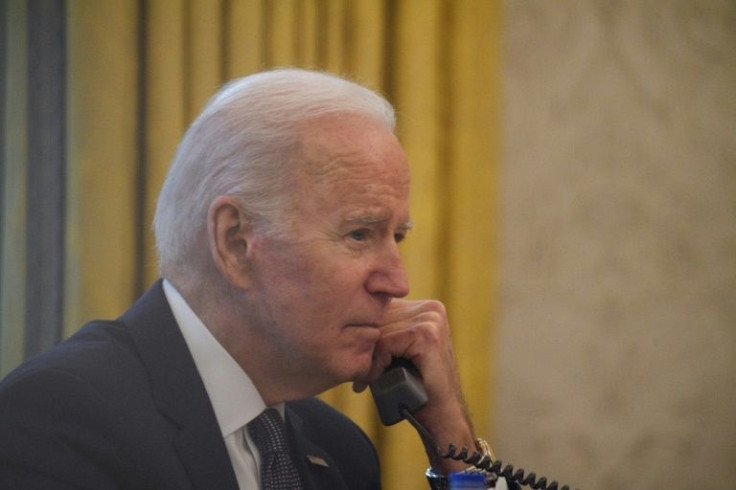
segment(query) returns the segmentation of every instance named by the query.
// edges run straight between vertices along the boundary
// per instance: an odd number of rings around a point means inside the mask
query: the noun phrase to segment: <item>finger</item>
[[[385,314],[383,321],[383,323],[392,323],[415,315],[421,311],[423,301],[417,300],[406,300],[394,298],[391,302],[388,309]]]
[[[409,301],[407,300],[392,300],[390,308],[386,312],[382,321],[382,326],[387,326],[408,321],[414,321],[417,319],[422,319],[426,321],[434,321],[440,324],[447,325],[447,316],[445,308],[441,302],[432,300]]]

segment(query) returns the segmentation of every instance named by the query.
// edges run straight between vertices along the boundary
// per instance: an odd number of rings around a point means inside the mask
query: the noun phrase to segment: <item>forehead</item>
[[[383,124],[366,116],[346,115],[335,115],[314,120],[302,127],[299,136],[300,143],[299,160],[300,175],[299,182],[299,200],[303,203],[308,201],[326,211],[339,210],[344,219],[388,219],[397,214],[406,215],[404,219],[408,220],[409,168],[404,152],[393,133]]]
[[[299,145],[307,173],[318,176],[341,170],[346,166],[358,164],[378,165],[385,164],[394,164],[393,170],[404,170],[400,167],[406,164],[406,158],[400,145],[392,131],[381,122],[371,117],[352,114],[340,114],[311,119],[298,129]]]
[[[337,186],[353,182],[368,187],[384,185],[401,186],[409,184],[409,169],[404,152],[394,134],[383,124],[369,117],[353,115],[335,115],[314,120],[303,126],[299,132],[301,168],[303,174],[308,177],[306,184],[318,187]]]

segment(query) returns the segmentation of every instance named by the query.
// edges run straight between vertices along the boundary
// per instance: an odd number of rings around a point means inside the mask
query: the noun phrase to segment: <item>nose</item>
[[[366,289],[373,294],[383,295],[394,298],[402,298],[408,295],[409,291],[409,284],[403,262],[396,243],[392,243],[385,252],[377,255],[375,264],[366,282]]]

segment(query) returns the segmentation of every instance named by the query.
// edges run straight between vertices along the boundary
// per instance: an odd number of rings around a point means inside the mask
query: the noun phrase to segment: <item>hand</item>
[[[354,391],[362,391],[368,383],[379,377],[391,362],[392,357],[408,358],[420,372],[427,391],[429,401],[426,406],[414,416],[430,433],[442,450],[446,450],[450,443],[471,448],[474,443],[473,431],[467,414],[458,375],[456,370],[449,325],[445,308],[441,302],[432,300],[417,301],[393,299],[381,327],[381,335],[374,352],[372,368],[365,381],[355,381]],[[452,460],[440,460],[432,447],[426,449],[434,470],[447,472],[464,469],[466,465]]]

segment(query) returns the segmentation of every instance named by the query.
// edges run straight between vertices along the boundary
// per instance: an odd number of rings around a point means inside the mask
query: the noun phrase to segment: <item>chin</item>
[[[331,355],[325,356],[315,360],[319,362],[319,366],[315,366],[325,377],[325,379],[331,379],[334,386],[347,382],[366,378],[370,371],[373,364],[373,355],[375,348],[375,342],[366,342],[362,341],[358,343],[354,342],[350,345],[346,345],[333,351]]]
[[[347,366],[346,381],[353,381],[359,379],[365,379],[370,372],[373,360],[373,353],[372,350],[369,352],[363,352],[357,355],[353,355],[346,361],[344,365]]]

